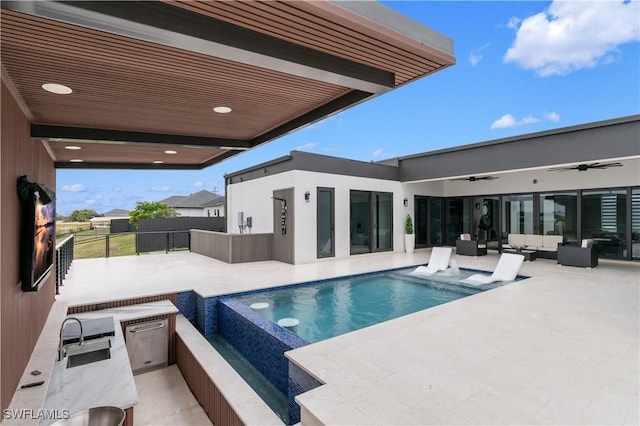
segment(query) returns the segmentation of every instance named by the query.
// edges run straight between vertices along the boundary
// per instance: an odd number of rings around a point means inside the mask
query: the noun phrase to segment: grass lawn
[[[80,259],[106,257],[106,239],[109,229],[96,229],[77,232],[75,235],[74,252],[74,259]],[[136,255],[135,234],[115,234],[109,236],[109,257],[117,256]],[[57,240],[62,240],[66,235],[59,235]]]

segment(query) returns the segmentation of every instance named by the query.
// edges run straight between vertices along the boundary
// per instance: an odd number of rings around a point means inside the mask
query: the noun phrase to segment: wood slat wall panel
[[[105,308],[113,308],[123,306],[128,306],[138,304],[168,300],[172,302],[177,307],[177,293],[168,293],[166,294],[162,294],[129,299],[126,299],[95,304],[80,305],[69,307],[68,314],[72,314],[93,311]]]
[[[38,292],[22,292],[19,279],[19,254],[20,207],[16,192],[17,177],[27,175],[29,180],[43,184],[54,191],[56,184],[53,162],[40,142],[30,140],[29,122],[13,97],[3,78],[1,91],[0,157],[0,257],[0,408],[4,409],[8,406],[46,320],[54,300],[55,270],[53,270],[49,278]]]
[[[215,384],[203,370],[201,366],[191,353],[180,337],[176,335],[176,359],[177,365],[186,383],[211,421],[214,425],[235,426],[242,426],[243,423],[221,393]]]

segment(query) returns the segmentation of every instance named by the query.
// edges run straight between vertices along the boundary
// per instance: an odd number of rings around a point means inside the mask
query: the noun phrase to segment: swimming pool
[[[448,276],[444,282],[408,275],[414,268],[406,269],[344,278],[259,292],[233,298],[254,310],[274,322],[287,318],[297,319],[298,324],[287,328],[308,342],[313,343],[445,303],[483,291],[480,289],[457,285],[457,281],[471,274],[463,271],[454,276]],[[440,280],[446,277],[433,277]]]
[[[206,313],[204,330],[208,328],[212,331],[204,335],[218,334],[217,338],[229,345],[265,380],[274,386],[270,389],[281,395],[267,395],[262,397],[280,416],[288,418],[287,424],[297,424],[300,420],[300,408],[295,401],[296,396],[323,384],[285,357],[284,352],[313,343],[478,293],[503,284],[497,283],[475,287],[459,282],[478,271],[454,269],[451,273],[437,275],[430,279],[409,275],[416,267],[386,271],[292,285],[270,289],[222,296],[202,301],[199,311]],[[283,328],[276,323],[282,318],[293,318],[299,321],[298,326]],[[286,415],[282,410],[282,404],[273,404],[268,401],[281,401],[281,396],[287,399]],[[263,388],[253,388],[259,393],[271,390]],[[254,304],[269,304],[266,309]],[[212,324],[207,328],[206,320]]]

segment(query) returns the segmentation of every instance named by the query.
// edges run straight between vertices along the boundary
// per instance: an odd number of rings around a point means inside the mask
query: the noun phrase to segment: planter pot
[[[414,252],[415,244],[415,234],[405,234],[405,251],[410,254]]]

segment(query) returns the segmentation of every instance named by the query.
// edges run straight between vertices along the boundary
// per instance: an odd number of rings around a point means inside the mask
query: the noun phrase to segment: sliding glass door
[[[372,229],[373,233],[372,244],[372,251],[387,251],[392,249],[392,194],[388,193],[372,193],[372,211],[373,225]]]
[[[392,209],[393,205],[391,193],[383,193],[363,191],[350,191],[350,250],[351,254],[367,253],[374,251],[383,251],[392,250],[393,246],[393,239],[392,226],[393,222]]]
[[[617,259],[627,257],[627,243],[626,239],[627,219],[626,211],[627,199],[626,190],[595,191],[584,191],[582,195],[582,217],[581,230],[583,239],[593,239],[600,258],[610,258]]]

